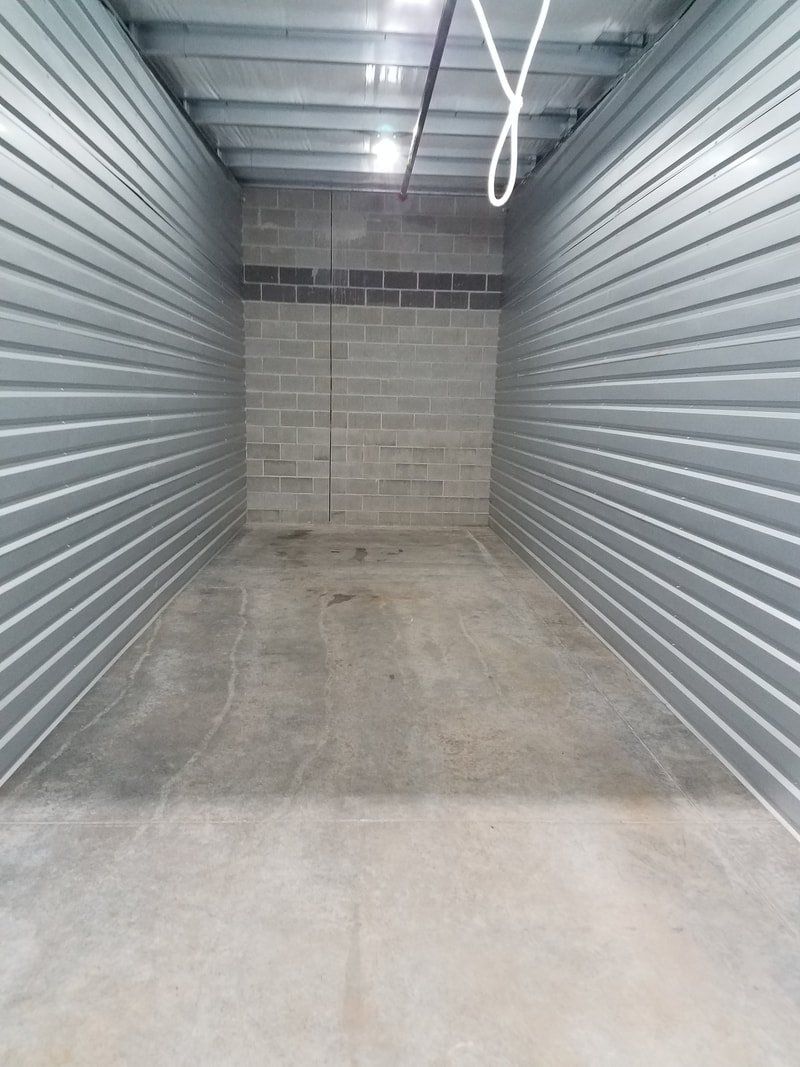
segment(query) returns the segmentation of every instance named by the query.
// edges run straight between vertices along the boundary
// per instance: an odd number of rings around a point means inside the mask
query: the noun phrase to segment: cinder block
[[[398,398],[398,411],[410,413],[422,413],[429,412],[431,407],[431,398],[410,396]]]
[[[368,325],[364,328],[365,332],[364,340],[369,343],[397,343],[399,339],[398,332],[400,327],[393,325]]]
[[[278,426],[280,421],[280,412],[276,410],[251,410],[246,410],[246,424],[253,426],[257,425],[270,428]]]
[[[247,455],[255,460],[279,459],[280,455],[280,444],[266,444],[253,442],[249,444],[247,450]]]
[[[305,411],[281,410],[281,424],[285,426],[306,427],[314,427],[314,411]]]
[[[414,428],[430,432],[442,431],[446,429],[447,423],[447,416],[440,414],[434,414],[418,413],[414,415]]]
[[[411,481],[408,479],[385,479],[379,481],[379,490],[381,495],[408,496],[411,494]]]
[[[370,395],[379,395],[383,391],[382,386],[385,384],[378,378],[347,377],[346,382],[346,391],[348,394],[365,396]]]
[[[313,481],[311,478],[291,477],[281,477],[280,482],[280,488],[282,493],[286,492],[300,494],[309,494],[313,492]]]
[[[422,463],[398,463],[396,466],[395,474],[398,479],[406,479],[425,480],[428,475],[428,468],[426,464]]]
[[[453,253],[454,239],[454,235],[440,234],[433,235],[424,235],[420,236],[419,249],[421,253]]]
[[[298,323],[291,321],[283,321],[275,319],[265,320],[259,323],[260,328],[258,337],[266,339],[296,339]]]
[[[398,397],[392,397],[368,396],[363,398],[365,410],[380,413],[388,412],[389,413],[396,412],[398,403]]]
[[[426,480],[412,480],[411,485],[411,495],[422,496],[443,496],[443,487],[445,483],[442,480],[428,479]]]
[[[382,414],[381,426],[385,429],[391,430],[412,429],[414,422],[414,415],[406,413],[398,413],[396,414]]]
[[[377,413],[368,413],[350,412],[347,421],[348,428],[361,429],[378,429],[381,425],[381,415]]]
[[[330,326],[327,321],[319,322],[300,322],[295,324],[296,334],[298,340],[307,340],[326,343],[329,341],[330,330]]]

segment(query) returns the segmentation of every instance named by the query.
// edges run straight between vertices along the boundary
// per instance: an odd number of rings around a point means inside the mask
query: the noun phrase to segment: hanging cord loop
[[[505,205],[512,193],[516,179],[518,160],[518,136],[519,118],[523,105],[522,92],[544,24],[551,0],[543,0],[540,10],[517,81],[516,89],[512,88],[505,71],[488,24],[481,0],[472,0],[472,4],[503,91],[509,102],[508,114],[504,122],[492,156],[487,185],[488,198],[492,205],[498,207]],[[509,143],[509,176],[503,193],[498,197],[496,193],[496,176],[501,156],[507,139]]]

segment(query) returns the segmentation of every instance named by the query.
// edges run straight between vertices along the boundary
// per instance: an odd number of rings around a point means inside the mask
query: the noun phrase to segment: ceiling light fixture
[[[400,155],[400,150],[398,144],[392,137],[382,136],[374,145],[372,151],[375,158],[375,170],[383,172],[390,172],[394,170]]]

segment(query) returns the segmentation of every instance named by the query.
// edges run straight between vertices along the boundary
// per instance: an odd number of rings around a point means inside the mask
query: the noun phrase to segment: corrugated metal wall
[[[506,226],[506,305],[502,315],[491,511],[492,524],[760,794],[790,821],[800,826],[800,617],[800,286],[800,3],[775,0],[700,0],[515,199]]]
[[[183,583],[242,524],[245,504],[239,193],[153,78],[111,15],[95,0],[4,0],[0,12],[0,667],[0,777],[9,771]]]

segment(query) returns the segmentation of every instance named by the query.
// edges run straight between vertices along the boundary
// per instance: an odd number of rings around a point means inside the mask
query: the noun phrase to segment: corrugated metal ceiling
[[[401,170],[416,118],[442,0],[310,0],[294,2],[246,0],[108,0],[131,29],[143,53],[186,104],[186,108],[241,181],[392,189],[400,183],[397,173],[381,173],[372,149],[380,135],[396,138],[401,154],[395,169]],[[520,174],[530,169],[607,90],[648,43],[664,32],[690,3],[685,0],[554,0],[526,89],[520,132]],[[462,0],[456,10],[411,188],[465,191],[483,189],[493,145],[505,115],[505,102],[469,1]],[[495,0],[484,5],[508,71],[517,70],[538,10],[538,0]]]

